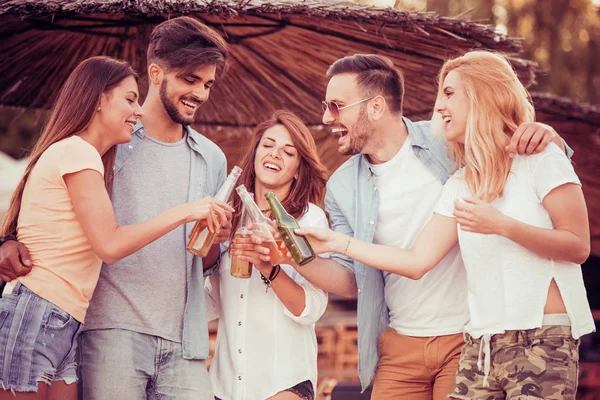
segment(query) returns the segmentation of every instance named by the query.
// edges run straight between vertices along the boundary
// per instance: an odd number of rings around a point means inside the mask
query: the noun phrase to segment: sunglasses
[[[330,114],[336,119],[339,119],[340,113],[341,110],[345,109],[372,99],[377,96],[372,96],[372,97],[364,99],[348,105],[341,107],[335,102],[333,101],[322,101],[322,108],[323,112],[329,110]]]

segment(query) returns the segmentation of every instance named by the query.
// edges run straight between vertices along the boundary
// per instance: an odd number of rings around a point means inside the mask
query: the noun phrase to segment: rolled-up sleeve
[[[298,317],[291,313],[288,309],[284,307],[284,312],[287,317],[302,325],[311,325],[317,322],[326,310],[328,299],[327,293],[322,290],[317,288],[296,272],[293,277],[294,281],[301,286],[305,294],[305,307],[302,313]]]
[[[354,237],[354,232],[338,205],[333,190],[328,182],[327,192],[325,198],[325,208],[329,216],[329,220],[331,224],[331,228],[335,231]],[[354,273],[354,263],[351,258],[339,253],[332,253],[331,258]]]

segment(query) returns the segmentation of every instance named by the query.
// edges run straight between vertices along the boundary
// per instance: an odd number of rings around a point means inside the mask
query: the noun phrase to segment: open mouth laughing
[[[182,99],[181,102],[186,110],[187,111],[191,114],[195,113],[196,110],[200,107],[202,103],[201,102],[190,99]]]
[[[271,172],[275,172],[276,173],[281,171],[282,169],[282,167],[275,163],[270,161],[266,161],[263,163],[263,167],[267,170]]]
[[[348,132],[349,131],[345,128],[340,126],[341,127],[336,127],[330,128],[331,132],[335,135],[340,138],[345,137]]]

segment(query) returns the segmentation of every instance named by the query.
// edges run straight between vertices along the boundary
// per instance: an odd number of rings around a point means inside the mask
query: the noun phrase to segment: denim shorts
[[[0,298],[0,385],[2,389],[14,392],[37,392],[39,381],[51,385],[53,381],[63,380],[67,384],[75,383],[77,379],[75,356],[77,339],[83,325],[60,308],[38,296],[19,282],[11,293]]]

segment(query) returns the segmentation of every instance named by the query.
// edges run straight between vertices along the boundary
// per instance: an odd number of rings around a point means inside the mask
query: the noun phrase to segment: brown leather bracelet
[[[18,241],[17,236],[13,234],[14,235],[9,235],[4,237],[0,237],[0,246],[2,246],[5,242],[10,241]]]
[[[281,268],[282,267],[278,264],[274,266],[269,276],[269,281],[273,281],[277,276],[278,275]]]
[[[269,276],[269,278],[267,278],[261,273],[260,272],[261,279],[266,286],[266,292],[268,292],[268,290],[271,286],[271,281],[273,281],[278,275],[281,268],[279,264],[275,265],[274,265]]]

